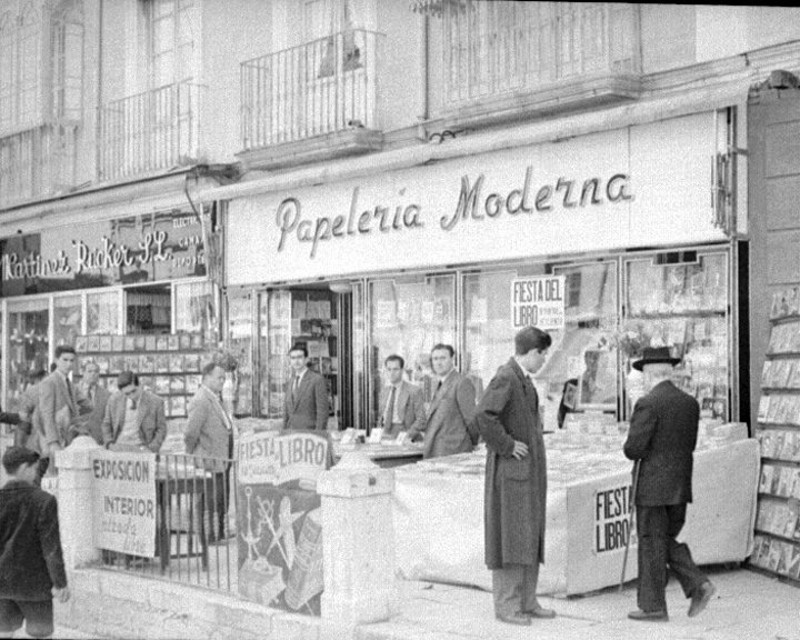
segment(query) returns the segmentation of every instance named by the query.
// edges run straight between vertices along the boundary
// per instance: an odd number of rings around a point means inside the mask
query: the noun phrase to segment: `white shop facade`
[[[486,151],[474,152],[465,142],[445,157],[416,166],[394,151],[382,172],[378,155],[370,172],[364,159],[344,161],[343,180],[333,180],[337,167],[312,180],[299,174],[213,190],[203,196],[229,200],[225,231],[226,341],[240,359],[236,414],[275,418],[281,415],[289,345],[306,343],[313,366],[328,377],[332,406],[329,429],[373,427],[385,358],[394,352],[404,358],[407,378],[431,394],[430,348],[438,342],[454,345],[459,370],[471,379],[479,396],[498,367],[513,353],[513,336],[520,325],[533,322],[551,330],[555,342],[538,377],[545,407],[545,430],[557,429],[565,413],[603,412],[623,421],[631,411],[626,382],[631,360],[646,345],[665,345],[684,360],[680,384],[699,399],[705,416],[734,421],[747,414],[740,397],[738,324],[742,243],[737,242],[729,190],[726,214],[718,188],[725,176],[717,170],[731,130],[724,112],[713,111],[504,150],[499,138],[484,134]]]

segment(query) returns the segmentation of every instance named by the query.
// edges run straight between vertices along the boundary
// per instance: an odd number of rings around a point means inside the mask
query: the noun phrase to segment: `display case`
[[[676,384],[700,402],[702,415],[729,421],[731,414],[731,372],[729,368],[731,353],[729,290],[729,256],[727,252],[709,250],[662,253],[624,261],[623,348],[623,371],[630,372],[630,363],[639,357],[644,347],[668,347],[674,357],[682,358],[681,364],[676,367]]]
[[[74,346],[82,362],[93,361],[97,364],[100,372],[100,383],[111,391],[116,391],[116,379],[120,372],[128,370],[138,374],[141,386],[163,398],[166,417],[177,418],[186,417],[189,398],[200,388],[204,352],[206,346],[201,332],[172,334],[96,335],[77,336]]]
[[[231,296],[228,300],[227,327],[226,343],[228,351],[237,360],[236,381],[236,387],[233,394],[233,408],[235,416],[247,416],[252,415],[253,407],[253,381],[254,373],[253,369],[252,338],[252,293],[238,296]]]
[[[774,293],[770,313],[771,328],[768,351],[761,375],[761,395],[759,403],[757,436],[761,452],[761,473],[758,491],[758,505],[754,551],[750,560],[752,565],[800,583],[800,287],[791,287]]]

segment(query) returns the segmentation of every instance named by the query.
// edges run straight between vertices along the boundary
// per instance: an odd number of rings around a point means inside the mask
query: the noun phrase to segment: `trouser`
[[[209,514],[210,531],[207,534],[210,540],[221,539],[225,539],[227,527],[226,523],[229,504],[230,478],[230,467],[228,466],[224,472],[218,472],[213,474],[213,478],[206,481],[206,486],[205,490],[206,498],[206,508]]]
[[[536,594],[539,570],[539,562],[529,565],[508,564],[501,569],[492,570],[492,580],[495,616],[510,616],[526,611],[532,611],[538,609],[539,605]]]
[[[638,581],[637,602],[640,610],[648,612],[666,611],[665,589],[668,579],[668,568],[675,573],[685,595],[688,599],[707,579],[694,563],[687,545],[675,541],[685,521],[686,508],[685,504],[654,506],[638,506],[636,511],[638,542]]]

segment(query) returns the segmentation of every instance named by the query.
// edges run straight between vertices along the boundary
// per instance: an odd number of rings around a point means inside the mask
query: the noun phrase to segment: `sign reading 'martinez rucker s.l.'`
[[[94,454],[92,466],[93,482],[93,509],[95,544],[100,548],[146,557],[155,557],[156,511],[156,459],[153,453],[119,453],[107,451],[99,451]]]

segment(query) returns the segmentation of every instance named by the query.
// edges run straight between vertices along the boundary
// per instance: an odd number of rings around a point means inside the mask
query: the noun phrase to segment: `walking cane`
[[[630,508],[629,523],[629,530],[624,552],[621,576],[620,581],[619,592],[623,590],[625,579],[625,575],[630,544],[633,533],[635,504],[641,459],[637,459],[634,464],[633,473],[632,487],[629,508]]]

